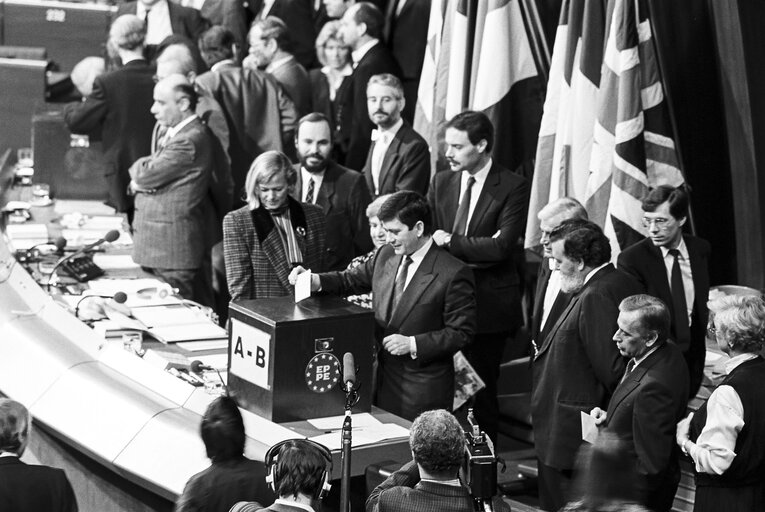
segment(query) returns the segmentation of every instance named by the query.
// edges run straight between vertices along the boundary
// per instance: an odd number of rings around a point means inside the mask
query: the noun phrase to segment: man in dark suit
[[[550,328],[555,322],[558,316],[567,306],[570,296],[564,293],[560,293],[560,273],[552,256],[550,240],[550,232],[565,220],[575,219],[588,220],[588,214],[580,202],[573,198],[563,197],[550,202],[536,214],[540,222],[541,236],[540,240],[543,250],[543,257],[539,267],[536,284],[532,317],[531,339],[534,347],[538,347]]]
[[[427,37],[431,6],[431,0],[388,0],[384,33],[385,40],[394,57],[401,67],[403,86],[406,103],[402,115],[409,123],[413,122],[419,84],[427,42]]]
[[[630,359],[627,368],[608,405],[607,412],[597,406],[590,412],[597,424],[627,443],[627,455],[631,462],[636,500],[651,510],[659,512],[670,512],[680,478],[679,451],[675,443],[676,424],[683,418],[686,409],[688,380],[686,364],[678,347],[669,340],[670,316],[666,305],[660,300],[649,295],[636,295],[625,298],[619,305],[618,328],[613,338],[621,355]]]
[[[589,221],[569,220],[561,223],[550,235],[552,253],[560,271],[562,292],[573,295],[539,346],[532,365],[532,385],[531,410],[536,452],[538,459],[540,505],[543,510],[557,511],[566,503],[575,456],[582,441],[580,415],[589,413],[594,407],[605,408],[624,371],[625,364],[611,338],[617,327],[618,306],[623,299],[640,291],[639,285],[631,276],[614,268],[610,261],[611,253],[610,242],[597,225]]]
[[[372,291],[379,353],[379,366],[376,405],[401,417],[412,420],[423,411],[435,408],[451,409],[453,403],[454,387],[453,354],[471,342],[475,328],[475,293],[472,272],[466,265],[433,243],[431,213],[425,198],[412,191],[400,191],[392,195],[382,206],[378,215],[388,234],[389,245],[384,246],[363,265],[345,271],[312,275],[311,289],[344,296]],[[298,266],[290,277],[291,283],[303,269]]]
[[[248,34],[249,48],[249,54],[243,62],[243,67],[251,67],[263,70],[271,75],[280,83],[294,103],[300,117],[308,114],[311,110],[311,84],[306,70],[296,59],[292,53],[292,40],[286,24],[280,19],[273,16],[269,16],[261,20],[254,22]]]
[[[146,58],[152,60],[156,55],[156,48],[168,37],[172,35],[182,36],[195,43],[207,27],[207,23],[202,17],[197,9],[183,6],[171,0],[133,0],[118,4],[117,15],[132,14],[146,22]]]
[[[151,153],[151,138],[155,119],[151,114],[154,69],[143,57],[143,43],[145,35],[145,23],[134,15],[124,15],[116,19],[110,28],[109,45],[115,50],[123,63],[122,67],[99,76],[95,79],[92,92],[83,102],[67,105],[64,112],[64,119],[69,129],[74,133],[100,135],[103,145],[105,164],[104,174],[108,185],[108,198],[105,203],[117,211],[126,213],[131,224],[133,216],[133,199],[127,195],[127,187],[130,180],[128,170],[135,160]]]
[[[465,434],[457,419],[450,413],[444,410],[432,410],[421,413],[414,421],[410,430],[410,444],[413,460],[392,474],[373,490],[366,503],[366,512],[409,512],[413,511],[434,512],[471,512],[477,508],[469,489],[459,481],[459,474],[464,460],[466,447]],[[494,496],[491,501],[495,512],[510,511],[510,507],[498,496]]]
[[[513,259],[513,250],[524,228],[528,205],[529,185],[524,178],[493,162],[491,155],[494,138],[493,126],[487,116],[481,112],[467,111],[457,115],[447,123],[445,132],[446,154],[452,172],[439,172],[434,176],[428,198],[434,213],[436,230],[433,236],[435,243],[468,264],[474,271],[477,291],[478,327],[474,341],[463,353],[486,385],[474,398],[473,408],[479,425],[496,441],[498,421],[497,381],[505,343],[522,323],[521,309],[520,282]]]
[[[159,276],[178,289],[181,296],[211,306],[213,302],[211,285],[202,267],[205,252],[209,247],[209,236],[205,232],[214,211],[209,191],[212,176],[216,165],[215,137],[195,114],[197,96],[193,86],[181,75],[170,75],[155,86],[153,111],[158,123],[167,128],[153,153],[136,161],[130,169],[130,188],[136,197],[136,214],[133,236],[133,260],[146,270]]]
[[[336,104],[338,109],[337,115],[341,136],[341,148],[346,157],[344,165],[355,170],[362,169],[367,158],[371,141],[370,137],[375,127],[368,115],[367,104],[367,83],[374,74],[390,73],[397,76],[401,76],[400,67],[388,49],[380,42],[384,21],[383,16],[378,8],[367,2],[361,2],[350,7],[342,17],[340,32],[344,42],[352,49],[352,58],[354,65],[354,70],[350,78],[346,80],[337,92]]]
[[[41,465],[28,465],[19,460],[28,445],[32,420],[28,410],[21,403],[5,398],[0,398],[0,509],[4,512],[77,512],[78,508],[76,499],[71,485],[63,470]]]
[[[672,322],[671,337],[683,352],[689,371],[689,397],[695,396],[702,382],[706,348],[705,342],[708,314],[707,303],[710,286],[708,268],[710,245],[706,240],[681,233],[687,218],[689,198],[685,189],[666,186],[659,186],[651,191],[641,203],[645,213],[643,222],[649,234],[648,238],[628,248],[619,255],[618,267],[637,278],[643,287],[644,292],[662,299],[670,308]]]
[[[276,17],[282,20],[288,28],[293,41],[293,52],[298,62],[306,69],[312,69],[320,66],[317,58],[314,44],[318,32],[314,22],[314,0],[254,0],[247,2],[248,7],[255,16],[254,21],[261,20],[268,16]]]
[[[354,257],[369,252],[372,248],[365,212],[368,205],[371,201],[362,175],[339,165],[330,158],[332,146],[330,121],[322,114],[312,113],[302,118],[299,122],[295,141],[300,164],[296,165],[297,181],[293,196],[300,201],[321,206],[327,219],[326,244],[324,268],[329,271],[344,270]]]
[[[372,142],[363,171],[364,176],[371,195],[376,197],[402,190],[411,190],[426,195],[430,178],[430,154],[428,144],[400,115],[405,104],[404,91],[400,80],[394,75],[386,73],[372,76],[369,80],[367,87],[367,106],[370,120],[378,127],[372,133]]]
[[[211,93],[221,107],[228,123],[230,139],[228,148],[234,185],[234,207],[242,206],[243,201],[245,177],[254,159],[265,151],[272,150],[280,151],[293,147],[294,131],[298,118],[292,101],[273,77],[259,70],[239,67],[235,61],[235,42],[233,34],[223,27],[212,27],[202,35],[199,45],[202,55],[211,70],[197,77],[197,84]]]

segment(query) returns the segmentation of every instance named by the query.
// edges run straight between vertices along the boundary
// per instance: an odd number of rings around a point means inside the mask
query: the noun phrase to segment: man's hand
[[[384,349],[393,355],[405,355],[410,353],[410,342],[409,337],[398,334],[393,334],[384,338],[382,342]]]
[[[299,265],[292,269],[288,277],[289,283],[294,286],[296,282],[297,276],[307,271],[308,270]],[[320,290],[320,277],[316,274],[311,274],[311,292]]]
[[[683,448],[684,444],[689,440],[689,433],[690,423],[694,413],[692,411],[687,417],[682,420],[677,424],[676,435],[676,441],[679,447]]]
[[[449,244],[451,240],[451,234],[439,229],[434,232],[432,237],[437,246],[441,247]]]
[[[607,418],[607,412],[598,407],[594,407],[589,415],[595,419],[595,424],[599,426],[605,422]]]

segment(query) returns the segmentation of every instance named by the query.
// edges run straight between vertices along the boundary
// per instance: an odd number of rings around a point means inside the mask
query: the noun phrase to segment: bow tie
[[[379,141],[383,143],[388,143],[391,136],[388,132],[384,132],[378,129],[373,129],[370,136],[371,141],[375,142]]]

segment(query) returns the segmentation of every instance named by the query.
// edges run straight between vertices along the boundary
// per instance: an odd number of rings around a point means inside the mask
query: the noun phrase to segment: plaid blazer
[[[292,288],[289,284],[288,277],[292,268],[288,260],[280,237],[270,213],[262,207],[252,211],[246,206],[227,214],[223,221],[224,241],[224,254],[227,279],[231,300],[252,299],[285,296],[292,293]],[[302,204],[290,197],[288,201],[291,221],[303,258],[303,266],[315,272],[323,270],[323,257],[325,241],[325,217],[320,207],[308,204]]]

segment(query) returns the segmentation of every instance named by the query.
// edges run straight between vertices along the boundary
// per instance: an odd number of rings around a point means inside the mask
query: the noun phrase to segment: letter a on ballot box
[[[353,412],[369,412],[371,407],[373,353],[375,349],[373,312],[336,297],[313,297],[296,304],[291,297],[236,301],[230,304],[228,389],[244,408],[274,422],[286,422],[343,414],[345,401],[342,361],[346,352],[353,353],[358,371],[356,381],[360,399]]]

